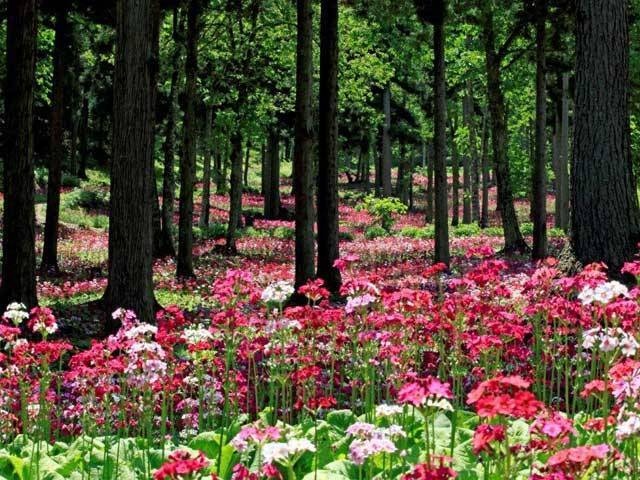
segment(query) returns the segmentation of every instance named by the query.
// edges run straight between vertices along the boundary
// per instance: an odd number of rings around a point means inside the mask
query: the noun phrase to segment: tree
[[[213,107],[207,104],[206,108],[203,132],[203,179],[202,204],[199,222],[200,227],[205,227],[209,226],[210,207],[211,166],[212,150],[212,136],[211,134],[213,118]]]
[[[311,0],[297,0],[297,43],[296,66],[296,88],[294,166],[295,174],[293,180],[293,185],[295,193],[295,285],[297,289],[314,276],[313,202],[312,185],[312,164],[311,159],[313,134],[312,121],[312,89],[313,71],[312,64],[313,58],[312,45],[313,29]]]
[[[197,48],[199,33],[200,0],[189,0],[187,16],[187,42],[185,70],[186,74],[185,105],[183,127],[183,148],[180,166],[179,228],[178,243],[177,268],[176,273],[177,277],[194,277],[193,258],[193,196],[196,156],[196,114],[195,107],[197,92],[197,77],[198,69]]]
[[[546,89],[546,62],[545,58],[546,38],[547,0],[536,0],[536,22],[536,115],[535,138],[535,156],[533,168],[532,187],[533,244],[532,253],[532,259],[543,259],[547,256],[546,195],[547,182],[546,173],[546,104],[547,100]]]
[[[480,228],[486,228],[489,226],[489,193],[490,175],[489,154],[488,150],[489,146],[489,131],[486,111],[483,111],[482,122],[482,150],[481,157],[482,179],[482,202],[480,220]]]
[[[338,86],[337,82],[338,72],[338,0],[323,0],[321,4],[320,59],[320,92],[319,153],[317,187],[317,219],[318,241],[317,276],[324,280],[326,288],[333,292],[338,292],[341,284],[341,278],[339,270],[333,264],[339,257],[339,230],[338,192],[337,152],[338,140],[338,121],[337,114]]]
[[[110,311],[120,307],[131,309],[145,322],[153,322],[155,303],[152,274],[152,184],[155,180],[153,169],[156,73],[157,59],[149,58],[156,50],[153,45],[156,18],[154,0],[118,0],[116,14],[116,41],[113,95],[113,156],[111,164],[111,199],[109,221],[109,272],[108,285],[103,299],[105,308]],[[107,325],[107,330],[112,331],[119,326],[111,319]]]
[[[459,164],[459,159],[456,141],[456,123],[450,119],[449,122],[451,149],[452,173],[452,216],[451,225],[456,227],[459,223],[459,211],[460,207],[459,196],[460,185]]]
[[[493,161],[498,193],[498,207],[501,215],[505,242],[504,249],[505,253],[522,252],[529,250],[520,231],[513,199],[509,162],[507,156],[507,133],[505,99],[502,89],[501,63],[509,52],[510,47],[524,27],[524,22],[520,21],[515,25],[503,44],[498,48],[496,44],[496,33],[494,27],[494,8],[492,2],[480,1],[481,26],[484,45],[487,75],[487,93],[492,130]]]
[[[35,59],[37,35],[37,9],[35,0],[9,0],[7,4],[7,39],[5,109],[5,145],[3,186],[4,190],[3,243],[2,283],[0,287],[0,310],[4,312],[7,305],[12,302],[22,302],[29,308],[37,305],[36,286],[34,176],[33,151],[33,107],[35,83]]]
[[[380,175],[381,196],[387,197],[392,195],[391,171],[392,167],[391,134],[391,92],[390,85],[386,85],[383,92],[383,105],[384,121],[382,129],[382,149]]]
[[[630,152],[629,95],[629,28],[626,0],[578,0],[576,7],[576,63],[573,162],[571,181],[571,242],[576,258],[582,263],[605,262],[614,274],[618,273],[624,261],[633,254],[640,230],[638,202]]]
[[[278,218],[280,214],[280,156],[279,151],[280,139],[278,130],[276,124],[269,127],[266,149],[263,154],[265,158],[263,162],[264,169],[262,174],[264,187],[264,218],[273,220]]]
[[[66,8],[62,2],[56,2],[55,7],[55,39],[53,57],[53,83],[51,93],[50,156],[48,176],[47,197],[47,203],[41,272],[57,274],[59,270],[57,254],[58,240],[58,229],[60,206],[60,192],[62,176],[62,166],[64,154],[64,130],[63,121],[65,106],[65,92],[64,83],[67,67],[67,51],[71,45],[70,38],[71,33],[68,21]]]

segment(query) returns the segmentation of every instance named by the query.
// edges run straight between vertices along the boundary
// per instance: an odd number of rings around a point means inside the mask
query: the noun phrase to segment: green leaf
[[[326,418],[326,422],[331,425],[343,432],[351,425],[357,421],[356,415],[350,410],[336,410],[328,413]]]

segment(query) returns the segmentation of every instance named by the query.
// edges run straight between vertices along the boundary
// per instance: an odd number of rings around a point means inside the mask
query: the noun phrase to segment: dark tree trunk
[[[337,83],[338,73],[338,0],[321,0],[320,75],[319,100],[321,107],[319,121],[319,155],[317,185],[317,220],[318,242],[317,276],[324,280],[327,289],[335,293],[339,292],[341,284],[341,274],[333,264],[339,257],[339,228],[337,159],[338,137]]]
[[[433,223],[434,219],[434,147],[433,143],[428,147],[427,156],[427,168],[426,211],[426,218],[425,220],[427,224]]]
[[[104,297],[104,303],[108,312],[120,307],[132,309],[143,322],[154,322],[155,302],[152,277],[152,195],[155,109],[154,105],[158,59],[150,58],[150,53],[157,51],[153,45],[156,18],[153,0],[121,0],[117,3],[116,24],[116,44],[114,82],[114,103],[113,158],[111,164],[111,195],[109,237],[109,281]],[[119,326],[110,319],[106,329],[112,331]]]
[[[228,150],[228,143],[225,136],[223,140],[223,145],[216,147],[216,154],[214,157],[214,173],[216,188],[216,194],[220,195],[226,193],[226,180],[224,176],[224,172],[223,163],[226,162],[226,157]]]
[[[231,138],[231,148],[230,161],[231,165],[230,180],[230,206],[228,223],[226,241],[226,249],[229,254],[237,254],[236,239],[236,232],[241,223],[242,203],[242,175],[243,159],[242,153],[243,142],[241,133],[238,128]]]
[[[314,215],[312,177],[312,153],[313,131],[312,123],[313,61],[312,44],[313,38],[312,5],[311,0],[297,0],[297,55],[296,78],[296,115],[294,164],[295,174],[293,180],[295,195],[295,285],[297,289],[314,276],[314,242],[313,227]]]
[[[210,197],[211,175],[212,141],[211,136],[213,117],[213,107],[207,104],[204,123],[202,146],[203,144],[203,186],[200,217],[199,222],[200,227],[206,227],[209,225],[210,215]]]
[[[559,138],[559,163],[561,199],[560,209],[561,215],[561,227],[565,232],[569,232],[570,206],[569,175],[569,116],[568,112],[569,94],[569,75],[565,72],[562,77],[562,92],[561,115],[561,134]]]
[[[536,113],[535,140],[535,158],[532,177],[532,196],[533,238],[532,259],[542,259],[547,256],[546,195],[547,184],[546,171],[546,64],[545,58],[547,5],[545,0],[538,0],[536,7]]]
[[[460,207],[459,196],[460,185],[459,164],[459,158],[455,139],[456,129],[453,121],[450,121],[451,156],[452,162],[452,218],[451,225],[456,227],[459,223],[459,211]]]
[[[266,219],[274,220],[278,218],[280,213],[280,154],[279,150],[280,142],[280,135],[275,125],[270,128],[268,135],[268,139],[265,163],[265,168],[263,174],[265,178],[265,192],[264,215]]]
[[[467,105],[467,126],[469,135],[470,153],[471,157],[469,166],[470,170],[470,178],[469,182],[470,186],[471,206],[471,216],[473,222],[479,222],[480,216],[480,200],[479,196],[480,180],[480,162],[477,141],[477,132],[473,90],[471,80],[467,80],[467,95],[466,99]]]
[[[174,51],[172,57],[172,70],[167,110],[167,118],[164,131],[165,137],[163,148],[164,159],[162,193],[163,200],[161,213],[162,221],[162,226],[159,249],[159,256],[176,256],[173,232],[174,219],[175,181],[174,167],[175,153],[175,128],[176,118],[175,106],[177,87],[179,76],[181,29],[183,22],[179,20],[179,10],[174,8],[173,17],[173,31]]]
[[[553,187],[555,194],[555,207],[554,211],[555,223],[555,228],[562,228],[562,215],[561,211],[562,199],[562,192],[560,186],[561,182],[560,175],[561,177],[560,166],[560,138],[561,134],[560,129],[560,118],[556,110],[554,121],[554,129],[552,137],[552,164],[554,175]]]
[[[261,153],[261,192],[260,192],[262,196],[266,196],[267,192],[267,181],[268,177],[267,168],[267,150],[266,143],[262,142],[260,151]]]
[[[480,228],[487,228],[489,225],[489,189],[490,181],[489,148],[489,131],[486,110],[483,114],[482,127],[482,151],[481,155],[482,173],[482,201],[480,221]]]
[[[57,256],[58,244],[58,228],[60,208],[60,193],[64,152],[64,125],[65,95],[64,80],[67,68],[67,51],[70,45],[70,32],[65,6],[57,5],[56,13],[54,51],[53,55],[53,77],[51,95],[50,152],[47,192],[47,204],[44,234],[43,254],[40,268],[42,273],[55,275],[59,272]]]
[[[445,36],[443,22],[435,22],[434,27],[434,111],[434,165],[435,187],[435,244],[434,261],[448,265],[450,261],[448,224],[448,192],[446,158],[446,91],[445,68]]]
[[[183,126],[184,141],[180,169],[179,224],[177,267],[176,273],[178,277],[194,277],[193,258],[193,197],[196,156],[196,142],[197,128],[195,107],[197,92],[197,74],[198,70],[197,47],[199,32],[200,0],[190,0],[188,8],[187,21],[187,49],[185,69],[186,78],[185,97],[185,106]]]
[[[243,185],[248,188],[248,178],[250,162],[251,148],[251,140],[247,140],[245,154],[244,166],[243,177]]]
[[[407,151],[406,144],[401,144],[400,151],[396,187],[396,195],[405,205],[409,206],[410,200],[410,187],[412,175],[411,164],[411,159]]]
[[[634,253],[639,231],[639,209],[630,151],[629,96],[629,40],[628,5],[625,0],[577,0],[576,55],[575,128],[573,147],[571,242],[576,257],[583,264],[605,262],[615,276],[623,264]]]
[[[34,180],[33,145],[33,107],[35,83],[35,59],[37,36],[37,9],[35,0],[9,0],[7,6],[7,39],[5,109],[5,149],[3,175],[4,201],[2,282],[0,289],[0,311],[4,312],[7,305],[12,302],[22,302],[29,308],[37,305],[36,281]]]
[[[382,149],[381,178],[381,196],[388,197],[392,195],[392,186],[391,177],[392,161],[391,140],[391,136],[390,132],[391,128],[391,94],[390,85],[387,85],[384,90],[383,95],[383,104],[384,122],[382,132]]]
[[[485,47],[487,76],[487,91],[492,129],[492,138],[494,169],[498,193],[498,206],[501,216],[505,242],[504,253],[525,252],[528,248],[521,234],[514,204],[510,175],[510,169],[507,154],[507,132],[504,95],[502,91],[501,78],[501,65],[502,56],[496,51],[493,12],[493,6],[488,2],[482,2],[482,27]]]
[[[87,179],[86,170],[87,160],[89,155],[88,146],[89,124],[89,103],[87,90],[85,87],[83,97],[79,130],[79,165],[77,174],[80,179]]]
[[[463,214],[462,224],[470,224],[472,221],[471,198],[471,176],[472,154],[472,145],[469,144],[468,152],[463,156]],[[464,98],[463,107],[463,113],[464,123],[466,123],[469,129],[469,113],[468,111],[469,107],[468,96]]]
[[[152,172],[151,191],[152,213],[152,228],[153,242],[152,253],[154,258],[160,257],[162,253],[162,218],[158,192],[158,188],[156,180],[155,161],[155,138],[156,130],[154,127],[154,149],[152,157]],[[153,51],[150,57],[159,61],[160,56],[159,51],[159,45],[161,14],[159,1],[153,1],[153,14],[155,17],[153,23],[154,28],[152,41]],[[156,105],[158,90],[157,84],[156,87],[152,92],[153,97],[152,101],[154,106]],[[159,65],[154,66],[159,70]]]

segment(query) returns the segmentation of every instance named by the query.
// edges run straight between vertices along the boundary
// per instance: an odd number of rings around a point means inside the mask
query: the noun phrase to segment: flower
[[[286,302],[290,296],[294,293],[295,289],[290,283],[283,281],[279,281],[269,285],[262,293],[261,298],[263,302],[267,303],[274,302],[272,303],[282,304]]]
[[[481,424],[475,430],[473,438],[473,451],[475,455],[477,455],[482,452],[491,452],[491,442],[500,442],[504,440],[506,435],[506,430],[504,425],[499,425]]]
[[[8,305],[6,310],[3,315],[2,318],[12,323],[16,326],[18,326],[25,320],[29,318],[29,314],[26,310],[25,304],[14,302]]]
[[[29,316],[28,327],[35,333],[40,333],[43,337],[55,333],[58,329],[55,317],[50,309],[46,307],[34,307],[30,312]]]
[[[190,478],[191,475],[206,468],[209,463],[200,451],[195,457],[189,452],[178,450],[169,455],[168,459],[153,475],[154,480],[175,480],[183,478]]]
[[[265,444],[262,448],[263,464],[282,463],[286,463],[290,462],[292,458],[307,451],[312,452],[316,451],[315,445],[307,439],[301,438],[294,438],[284,442],[274,442]]]
[[[400,414],[403,412],[403,407],[399,405],[395,405],[381,404],[376,407],[376,417],[388,417]]]

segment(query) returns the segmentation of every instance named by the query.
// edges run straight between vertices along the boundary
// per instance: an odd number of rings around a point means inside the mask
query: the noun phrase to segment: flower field
[[[489,237],[460,238],[452,274],[413,257],[425,247],[407,239],[377,253],[375,240],[358,253],[345,253],[338,263],[344,278],[342,302],[330,301],[320,281],[300,288],[308,300],[307,306],[285,308],[283,303],[293,291],[286,268],[274,266],[255,274],[249,269],[228,268],[205,287],[180,285],[206,299],[207,308],[189,309],[167,306],[157,314],[157,325],[140,323],[132,311],[114,311],[123,325],[118,332],[85,348],[73,347],[57,329],[70,319],[56,319],[47,306],[27,312],[15,303],[3,314],[0,386],[0,479],[16,479],[298,479],[626,479],[640,478],[640,373],[638,325],[640,289],[609,281],[601,265],[590,265],[576,277],[562,277],[552,259],[540,265],[497,259]],[[640,274],[640,263],[629,263],[625,268],[630,274]],[[60,289],[74,291],[81,280]],[[386,263],[385,251],[396,263]]]

